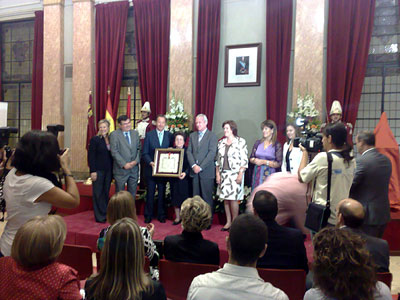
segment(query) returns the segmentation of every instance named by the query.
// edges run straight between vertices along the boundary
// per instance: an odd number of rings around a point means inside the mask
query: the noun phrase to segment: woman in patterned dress
[[[256,141],[253,147],[250,158],[250,162],[255,165],[252,176],[252,189],[263,183],[268,176],[273,173],[279,172],[282,162],[283,155],[282,152],[282,147],[280,143],[276,141],[277,139],[277,128],[275,122],[271,120],[267,120],[261,123],[261,128],[263,133],[263,137],[259,140]]]
[[[231,120],[224,122],[222,126],[225,137],[219,141],[218,145],[216,165],[216,179],[218,186],[219,198],[223,199],[226,217],[227,221],[225,225],[221,230],[228,231],[234,218],[238,216],[239,208],[238,201],[243,199],[244,173],[248,166],[248,153],[245,139],[242,138],[237,135],[237,126],[235,122]]]

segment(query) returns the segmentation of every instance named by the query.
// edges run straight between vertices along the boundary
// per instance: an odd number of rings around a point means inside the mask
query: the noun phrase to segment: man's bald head
[[[342,215],[343,221],[344,224],[340,224],[352,228],[359,228],[363,223],[365,215],[365,212],[363,207],[361,203],[353,199],[349,198],[350,199],[345,199],[339,202],[338,207],[338,213]]]

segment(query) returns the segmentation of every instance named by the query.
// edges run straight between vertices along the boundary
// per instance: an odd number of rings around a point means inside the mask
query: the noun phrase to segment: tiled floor
[[[392,294],[396,294],[400,293],[400,256],[391,256],[390,259],[390,271],[393,275],[392,288],[391,290]],[[0,235],[2,234],[5,224],[5,222],[0,222]],[[93,261],[95,265],[95,254]]]

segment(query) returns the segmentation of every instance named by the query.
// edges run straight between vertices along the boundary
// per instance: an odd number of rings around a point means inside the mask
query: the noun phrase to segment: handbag
[[[309,203],[306,213],[305,227],[309,229],[314,232],[317,232],[327,226],[329,218],[331,214],[330,205],[330,192],[331,186],[332,164],[333,158],[331,153],[327,152],[328,168],[328,177],[327,196],[327,200],[326,205],[317,204],[313,202]]]

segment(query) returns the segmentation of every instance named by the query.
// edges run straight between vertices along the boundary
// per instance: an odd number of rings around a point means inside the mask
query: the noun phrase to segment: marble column
[[[297,106],[297,97],[299,92],[304,95],[307,88],[309,93],[314,94],[317,109],[322,115],[323,111],[322,106],[322,97],[325,93],[323,91],[324,86],[323,82],[324,78],[323,74],[324,56],[324,33],[325,11],[325,0],[296,0],[296,14],[295,18],[296,22],[295,35],[294,66],[293,91],[293,107]]]
[[[43,0],[44,20],[44,27],[43,54],[44,58],[43,65],[43,104],[42,129],[46,129],[47,124],[64,124],[64,96],[64,40],[64,0]],[[60,147],[63,147],[63,133],[59,133],[59,139]]]
[[[87,161],[87,152],[85,148],[86,144],[87,112],[89,102],[89,91],[93,89],[93,80],[94,40],[94,0],[73,0],[73,68],[72,91],[71,126],[71,157],[74,157],[71,161],[71,169],[75,174],[81,172],[88,172]]]
[[[169,80],[169,99],[171,99],[174,91],[176,99],[183,100],[185,110],[190,116],[193,112],[193,0],[171,0],[170,27],[170,45]]]

